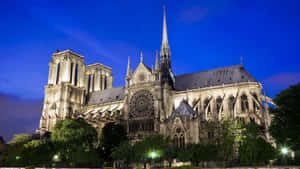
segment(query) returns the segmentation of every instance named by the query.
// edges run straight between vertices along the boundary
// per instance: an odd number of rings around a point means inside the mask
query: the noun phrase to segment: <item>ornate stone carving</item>
[[[140,90],[133,95],[130,100],[130,106],[129,104],[130,110],[129,117],[131,118],[150,117],[154,115],[154,101],[153,96],[150,91],[144,90]]]

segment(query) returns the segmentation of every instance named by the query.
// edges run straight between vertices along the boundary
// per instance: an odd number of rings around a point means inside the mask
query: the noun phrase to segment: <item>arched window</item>
[[[242,112],[248,112],[249,108],[248,99],[246,95],[244,93],[241,97],[241,106]]]
[[[100,90],[102,90],[102,75],[100,73],[100,79],[99,77],[100,81]]]
[[[258,109],[258,107],[255,101],[253,100],[252,104],[253,102],[253,109],[255,113]],[[254,100],[258,100],[258,98],[256,94],[253,94],[253,97],[256,99]]]
[[[92,78],[92,91],[94,91],[95,78],[95,75],[93,73]]]
[[[235,98],[232,96],[230,96],[228,102],[228,107],[230,116],[233,116],[235,103]]]
[[[218,113],[221,111],[223,110],[221,110],[222,106],[222,98],[218,97],[216,101],[217,114]]]
[[[72,83],[73,69],[73,63],[71,63],[70,70],[70,83]]]
[[[91,75],[88,75],[88,79],[87,90],[88,94],[90,91],[90,87],[91,79]]]
[[[205,111],[207,108],[207,115],[211,115],[211,108],[209,103],[209,99],[206,99],[204,102]]]
[[[104,89],[108,88],[107,87],[107,76],[105,74],[104,81]]]
[[[57,73],[56,80],[56,84],[60,83],[59,82],[60,68],[60,63],[58,63],[57,68]]]
[[[175,132],[176,132],[174,136],[174,142],[176,146],[180,148],[184,148],[185,146],[185,139],[183,130],[180,128],[176,128]]]
[[[78,81],[77,83],[78,79],[78,64],[76,64],[75,71],[75,80],[74,85],[77,86],[77,85]]]

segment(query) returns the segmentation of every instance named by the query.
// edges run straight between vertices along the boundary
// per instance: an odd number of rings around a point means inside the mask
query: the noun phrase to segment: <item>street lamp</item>
[[[152,151],[148,152],[148,157],[152,159],[158,158],[159,157],[159,153],[156,151]]]
[[[281,149],[281,153],[285,155],[288,154],[288,148],[286,147],[282,147]]]
[[[282,147],[281,150],[280,150],[283,156],[283,161],[284,165],[287,165],[287,158],[289,151],[290,150],[286,147]]]

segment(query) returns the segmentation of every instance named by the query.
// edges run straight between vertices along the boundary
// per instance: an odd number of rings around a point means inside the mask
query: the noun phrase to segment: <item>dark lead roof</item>
[[[179,108],[177,108],[172,112],[171,117],[172,118],[174,118],[176,115],[183,116],[196,115],[195,111],[188,105],[189,104],[185,102],[187,101],[182,101],[178,107]]]
[[[116,87],[118,88],[113,88],[102,90],[104,91],[99,91],[90,93],[87,99],[87,105],[91,105],[100,104],[111,102],[119,101],[124,99],[124,87]]]
[[[205,88],[203,87],[215,86],[225,84],[230,84],[240,82],[257,82],[254,77],[251,76],[240,63],[239,65],[237,65],[221,68],[214,69],[206,71],[197,72],[188,74],[178,75],[180,76],[175,76],[175,90],[180,91],[190,89]]]

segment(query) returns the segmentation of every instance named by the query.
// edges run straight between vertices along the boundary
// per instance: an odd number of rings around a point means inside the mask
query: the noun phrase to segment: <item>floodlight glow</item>
[[[151,151],[148,153],[148,157],[152,159],[158,158],[160,155],[158,154],[160,153],[155,151]]]
[[[16,160],[19,160],[20,158],[20,156],[16,156]]]
[[[288,149],[285,147],[284,146],[281,150],[281,151],[283,154],[287,154],[288,153]]]
[[[151,158],[155,158],[157,155],[155,152],[151,152]]]
[[[53,161],[57,162],[59,160],[59,156],[57,154],[53,156]]]

